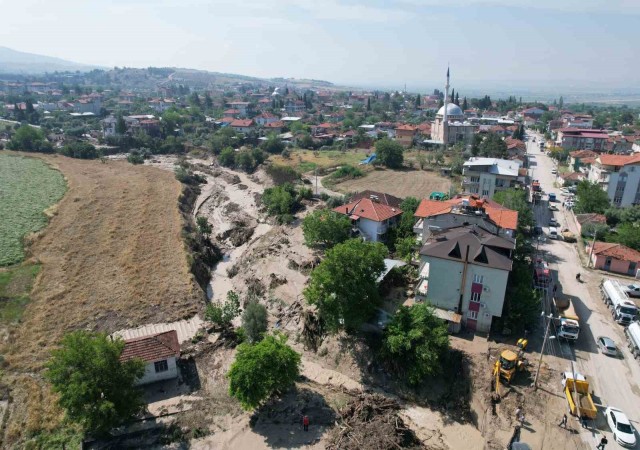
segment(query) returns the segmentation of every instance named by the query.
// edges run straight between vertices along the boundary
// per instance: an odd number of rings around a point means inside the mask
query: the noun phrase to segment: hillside
[[[39,74],[47,72],[62,71],[88,71],[97,68],[96,66],[87,65],[69,61],[58,58],[35,54],[23,52],[0,46],[0,73],[25,74]]]

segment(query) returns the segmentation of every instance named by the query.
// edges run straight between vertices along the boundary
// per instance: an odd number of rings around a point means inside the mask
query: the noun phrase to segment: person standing
[[[304,431],[308,431],[309,425],[309,417],[306,415],[304,415],[303,420],[303,429]]]
[[[565,428],[566,430],[567,426],[567,419],[568,419],[566,414],[564,414],[560,423],[559,426]]]
[[[598,450],[605,450],[605,446],[608,442],[608,441],[606,437],[607,436],[603,436],[600,442],[596,448]]]

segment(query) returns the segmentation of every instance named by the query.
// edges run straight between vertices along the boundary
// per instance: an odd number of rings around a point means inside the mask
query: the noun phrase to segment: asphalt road
[[[604,417],[604,407],[614,406],[625,412],[636,428],[640,428],[640,360],[635,360],[628,350],[622,327],[613,321],[610,313],[601,300],[598,285],[604,276],[601,272],[589,270],[582,266],[576,245],[559,240],[546,240],[539,244],[539,249],[545,256],[557,280],[558,292],[570,298],[580,319],[581,329],[577,344],[571,345],[552,339],[547,347],[547,351],[564,358],[567,366],[555,368],[564,371],[571,370],[571,362],[575,362],[576,370],[586,376],[594,393],[593,399],[599,410],[594,432],[580,428],[582,439],[593,449],[604,433],[609,441],[607,449],[622,448],[614,440]],[[560,210],[553,213],[559,222],[558,231],[567,227],[576,233],[575,220],[572,214],[561,206],[560,187],[553,187],[557,176],[551,173],[555,163],[540,151],[538,143],[541,136],[537,135],[535,144],[529,140],[526,147],[530,157],[533,178],[538,179],[544,192],[542,204],[534,206],[536,221],[548,234],[548,222],[551,213],[548,209],[548,192],[555,192],[559,200],[556,204]],[[613,358],[599,353],[595,341],[598,336],[608,336],[616,342],[622,353],[621,358]],[[574,276],[581,272],[584,282],[578,282]],[[561,385],[558,379],[558,390],[561,395]],[[636,432],[636,439],[640,441],[640,436]]]

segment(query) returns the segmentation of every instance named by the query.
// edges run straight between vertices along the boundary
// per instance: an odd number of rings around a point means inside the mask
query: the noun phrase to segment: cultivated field
[[[10,328],[1,350],[9,367],[5,371],[5,379],[13,380],[12,396],[14,400],[2,445],[13,442],[21,435],[39,432],[58,423],[59,413],[52,405],[48,387],[32,376],[25,377],[22,373],[41,370],[51,351],[66,331],[84,329],[112,332],[125,327],[175,320],[191,316],[203,306],[203,294],[191,275],[181,235],[182,218],[177,208],[181,186],[172,173],[147,166],[136,166],[120,161],[100,162],[39,155],[63,173],[67,179],[69,187],[48,227],[33,241],[28,250],[32,260],[41,263],[42,269],[36,280],[20,325]]]
[[[370,152],[360,149],[353,149],[344,151],[334,150],[328,150],[316,151],[299,149],[291,150],[291,158],[284,158],[279,155],[274,155],[269,158],[274,164],[290,166],[302,172],[307,172],[319,168],[331,168],[346,164],[357,166],[361,160],[365,159]]]
[[[345,193],[352,192],[357,192],[365,190],[371,190],[388,193],[401,198],[412,196],[419,199],[427,198],[432,191],[448,192],[451,185],[451,179],[442,177],[434,172],[417,170],[402,170],[376,169],[367,172],[363,177],[348,180],[335,185],[334,189]]]
[[[17,263],[25,257],[22,242],[23,238],[30,233],[36,232],[46,225],[47,221],[45,210],[55,203],[63,196],[66,189],[64,178],[60,172],[53,169],[40,159],[13,155],[5,153],[0,153],[0,266],[8,265]]]

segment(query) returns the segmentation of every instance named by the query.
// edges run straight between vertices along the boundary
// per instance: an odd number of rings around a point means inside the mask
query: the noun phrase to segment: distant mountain
[[[47,72],[62,71],[88,71],[99,67],[68,61],[58,58],[40,55],[17,51],[6,47],[0,46],[0,73],[23,74],[39,74]]]

